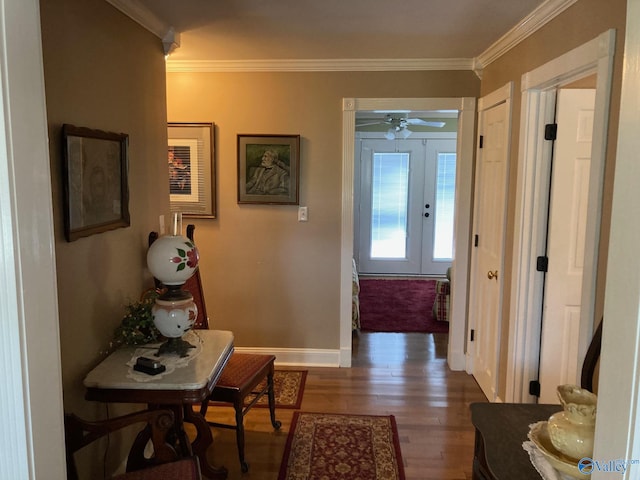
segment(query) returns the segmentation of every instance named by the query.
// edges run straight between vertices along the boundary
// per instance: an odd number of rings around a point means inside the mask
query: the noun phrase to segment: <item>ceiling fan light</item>
[[[395,132],[393,128],[391,128],[385,133],[384,137],[388,140],[392,140],[395,139]]]
[[[404,128],[401,132],[403,138],[405,139],[409,137],[412,133],[413,132],[406,128]]]

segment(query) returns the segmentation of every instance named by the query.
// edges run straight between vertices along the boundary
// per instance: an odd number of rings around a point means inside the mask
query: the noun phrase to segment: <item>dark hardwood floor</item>
[[[392,415],[396,417],[407,480],[462,480],[471,478],[474,432],[470,419],[469,403],[487,401],[473,378],[464,372],[451,372],[446,365],[447,334],[360,333],[354,336],[353,360],[352,368],[309,368],[301,410],[312,412]],[[255,408],[245,417],[246,439],[246,457],[251,467],[247,474],[241,474],[236,448],[234,431],[214,429],[214,446],[209,452],[211,462],[228,467],[230,480],[243,479],[276,480],[294,410],[279,409],[276,415],[282,423],[281,431],[274,432],[271,426],[267,409]],[[210,408],[208,415],[229,422],[234,418],[230,408]]]

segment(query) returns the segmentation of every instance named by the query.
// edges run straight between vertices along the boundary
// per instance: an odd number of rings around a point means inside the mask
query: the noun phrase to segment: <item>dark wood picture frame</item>
[[[216,179],[214,123],[184,123],[170,122],[168,126],[168,161],[170,181],[170,204],[171,212],[182,213],[184,217],[201,218],[216,218],[217,214],[216,196]]]
[[[299,205],[299,199],[300,139],[300,135],[251,135],[239,134],[237,141],[238,165],[238,204],[262,204]]]
[[[128,175],[128,135],[123,133],[115,133],[64,124],[62,128],[64,206],[65,228],[65,238],[70,242],[85,237],[130,225]]]

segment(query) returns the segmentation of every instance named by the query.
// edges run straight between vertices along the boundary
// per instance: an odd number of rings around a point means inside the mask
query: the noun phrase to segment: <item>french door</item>
[[[456,159],[456,139],[417,139],[392,141],[386,140],[364,139],[360,147],[360,191],[358,265],[360,272],[375,274],[410,274],[443,275],[451,264],[452,257]]]

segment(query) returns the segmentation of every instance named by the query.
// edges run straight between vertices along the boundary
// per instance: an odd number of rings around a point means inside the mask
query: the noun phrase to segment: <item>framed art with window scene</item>
[[[171,212],[181,213],[186,217],[216,218],[215,166],[214,153],[214,123],[168,123],[168,162]]]
[[[238,204],[266,204],[299,205],[299,199],[300,135],[238,135]]]
[[[64,211],[65,238],[70,242],[85,237],[130,225],[128,177],[128,135],[123,133],[113,133],[65,124],[62,128]]]

